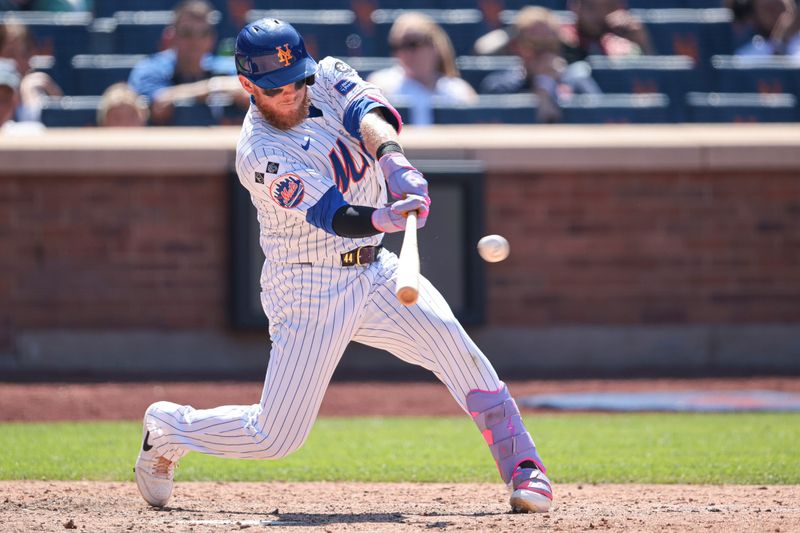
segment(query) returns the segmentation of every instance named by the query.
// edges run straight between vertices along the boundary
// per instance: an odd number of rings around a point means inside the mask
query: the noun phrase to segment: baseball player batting
[[[260,244],[266,257],[261,274],[261,301],[268,320],[272,346],[260,403],[201,410],[165,401],[153,403],[144,414],[142,447],[135,464],[135,477],[142,496],[153,507],[165,506],[172,495],[174,466],[190,450],[227,458],[278,459],[300,449],[308,436],[333,373],[350,340],[386,350],[401,359],[432,371],[446,386],[460,406],[470,414],[488,444],[502,478],[511,491],[511,509],[523,512],[545,512],[550,508],[553,492],[535,445],[505,384],[499,379],[490,362],[468,336],[441,295],[424,277],[420,278],[418,304],[406,307],[395,298],[394,286],[398,257],[381,246],[383,233],[403,230],[407,213],[417,211],[417,228],[424,228],[430,204],[426,179],[405,158],[398,137],[402,125],[400,117],[376,87],[363,81],[347,63],[328,56],[318,63],[307,53],[302,36],[289,23],[265,18],[243,27],[236,40],[235,59],[241,85],[252,97],[237,146],[236,167],[240,183],[249,191],[260,222]]]

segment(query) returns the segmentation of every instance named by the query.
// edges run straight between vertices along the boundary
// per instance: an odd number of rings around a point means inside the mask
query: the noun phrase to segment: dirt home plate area
[[[278,528],[283,531],[522,531],[712,531],[720,533],[735,531],[800,531],[800,485],[623,485],[559,484],[555,478],[556,502],[549,513],[538,515],[510,514],[507,496],[500,484],[448,484],[316,482],[308,483],[243,483],[177,482],[171,505],[159,511],[144,504],[133,482],[43,481],[0,481],[0,531],[198,531],[268,530]],[[260,395],[260,383],[169,383],[165,384],[4,384],[0,389],[0,420],[138,419],[148,401],[165,398],[198,405],[246,402]],[[325,398],[321,416],[459,414],[457,409],[439,383],[363,384],[333,384]],[[627,381],[535,382],[510,382],[510,388],[516,395],[583,390],[676,390],[689,389],[735,390],[745,388],[800,391],[800,380],[775,378],[759,380]],[[401,408],[380,399],[393,396],[393,388],[403,389],[412,402]]]
[[[792,486],[569,485],[557,485],[557,502],[549,513],[540,515],[510,514],[507,499],[496,484],[320,483],[176,483],[173,505],[157,511],[144,505],[133,483],[24,481],[1,483],[0,519],[3,531],[62,531],[75,528],[84,531],[220,531],[275,528],[296,531],[409,531],[422,530],[475,531],[656,531],[800,531],[800,488]]]

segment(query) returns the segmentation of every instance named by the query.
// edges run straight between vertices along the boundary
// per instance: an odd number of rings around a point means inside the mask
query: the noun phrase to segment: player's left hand
[[[391,233],[405,230],[406,220],[409,212],[416,211],[417,215],[417,228],[419,229],[425,226],[429,213],[429,200],[421,196],[415,195],[409,195],[407,198],[398,200],[391,204],[382,208],[375,210],[372,215],[372,224],[378,230],[384,233]]]
[[[395,198],[403,198],[407,195],[417,195],[429,200],[428,191],[428,182],[419,171],[412,166],[405,156],[400,152],[391,152],[382,156],[379,160],[379,164],[388,185],[390,194]]]

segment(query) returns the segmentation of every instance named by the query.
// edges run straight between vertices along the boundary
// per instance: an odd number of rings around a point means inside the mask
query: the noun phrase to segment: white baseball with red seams
[[[508,240],[501,235],[494,234],[485,236],[479,240],[477,248],[480,255],[486,262],[497,262],[505,260],[508,256],[510,252],[510,246]]]

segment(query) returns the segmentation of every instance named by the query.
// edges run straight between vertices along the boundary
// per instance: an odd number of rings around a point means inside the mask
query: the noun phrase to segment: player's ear
[[[238,78],[242,86],[246,92],[252,95],[255,91],[255,88],[251,81],[246,78],[240,74]]]

